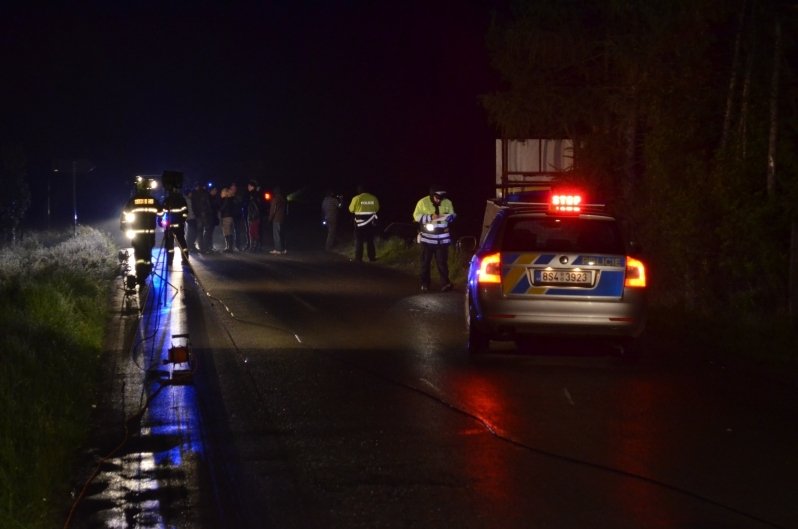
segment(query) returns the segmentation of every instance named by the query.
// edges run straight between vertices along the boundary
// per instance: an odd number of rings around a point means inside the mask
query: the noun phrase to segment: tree
[[[658,276],[653,295],[659,302],[709,310],[783,310],[788,266],[785,249],[789,239],[790,211],[797,209],[782,197],[795,196],[795,162],[784,129],[794,123],[798,105],[781,106],[780,86],[793,81],[793,65],[778,57],[790,57],[796,43],[781,38],[795,30],[795,9],[785,9],[779,0],[740,0],[732,4],[719,0],[673,0],[666,2],[608,0],[604,3],[574,0],[552,2],[514,1],[511,16],[494,24],[488,38],[494,64],[505,80],[505,90],[483,97],[488,116],[504,137],[569,137],[576,142],[576,170],[630,218]]]
[[[26,177],[27,162],[22,146],[9,144],[0,147],[0,186],[3,190],[0,200],[0,224],[3,230],[3,241],[15,244],[18,238],[18,229],[31,203],[31,196]]]

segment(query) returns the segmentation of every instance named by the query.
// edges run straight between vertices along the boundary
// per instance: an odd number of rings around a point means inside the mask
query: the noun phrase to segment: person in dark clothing
[[[234,226],[234,236],[235,248],[239,251],[243,251],[246,246],[247,234],[246,236],[245,201],[245,195],[239,191],[237,184],[234,182],[228,187],[234,202],[233,220]]]
[[[163,204],[163,224],[165,241],[164,241],[167,252],[167,263],[171,265],[174,258],[174,243],[176,239],[183,258],[183,262],[187,263],[189,258],[188,249],[185,237],[185,225],[188,214],[188,207],[185,198],[178,188],[171,188]]]
[[[251,252],[255,252],[260,251],[261,245],[261,232],[262,220],[265,209],[265,205],[258,182],[254,180],[249,180],[247,188],[248,188],[246,208],[248,243],[247,249]]]
[[[209,233],[212,238],[213,220],[213,211],[208,190],[203,186],[197,186],[192,195],[192,208],[196,219],[197,229],[197,242],[200,253],[207,253],[209,249],[207,242],[209,239]]]
[[[327,235],[325,243],[325,251],[331,251],[336,243],[336,239],[339,211],[342,205],[341,199],[331,190],[328,190],[322,202],[321,207],[323,222],[327,230]]]
[[[225,244],[224,252],[227,253],[233,252],[235,247],[235,216],[237,207],[235,203],[234,195],[230,188],[222,188],[221,193],[220,218]]]
[[[287,200],[280,187],[274,187],[274,193],[270,207],[269,214],[269,220],[272,224],[273,229],[274,249],[269,253],[274,254],[286,254],[287,250],[285,249],[283,225],[287,214]]]
[[[212,213],[212,221],[209,228],[206,232],[206,241],[205,241],[208,252],[215,252],[214,243],[214,233],[216,228],[220,223],[221,195],[220,197],[219,189],[215,186],[211,186],[209,190],[210,201]]]
[[[192,195],[197,186],[194,186],[194,188],[190,188],[185,195],[185,198],[187,206],[187,213],[185,235],[187,246],[187,250],[189,254],[196,253],[197,229],[197,223],[195,214],[193,212],[193,202]]]

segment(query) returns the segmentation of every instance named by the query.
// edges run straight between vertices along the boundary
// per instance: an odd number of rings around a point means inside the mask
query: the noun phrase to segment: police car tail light
[[[555,193],[551,195],[549,206],[550,211],[557,213],[578,214],[581,212],[582,197],[580,194],[572,193]]]
[[[626,262],[626,273],[625,286],[628,287],[640,287],[638,288],[646,287],[646,277],[644,264],[640,261],[631,257],[627,257]]]
[[[487,255],[481,258],[478,273],[477,281],[481,284],[495,284],[501,282],[501,253],[496,253]]]

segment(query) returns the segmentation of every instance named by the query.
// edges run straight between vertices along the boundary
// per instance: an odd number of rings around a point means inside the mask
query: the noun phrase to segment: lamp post
[[[69,162],[71,170],[72,184],[73,221],[73,234],[77,235],[77,222],[78,218],[77,207],[76,177],[78,172],[87,173],[93,171],[95,167],[90,161],[83,159],[74,159]],[[63,171],[63,167],[68,164],[62,161],[58,161],[53,164],[53,172],[57,173]]]
[[[77,219],[76,196],[76,162],[74,159],[72,162],[72,184],[73,206],[73,235],[77,235]]]

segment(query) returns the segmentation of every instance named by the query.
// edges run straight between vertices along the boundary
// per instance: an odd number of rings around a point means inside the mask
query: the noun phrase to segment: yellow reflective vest
[[[364,227],[370,224],[375,224],[377,219],[377,213],[380,207],[377,197],[369,193],[364,192],[353,197],[348,210],[355,215],[355,225],[359,228]]]
[[[451,244],[451,235],[449,229],[449,225],[456,217],[452,202],[447,198],[442,199],[440,204],[436,207],[430,196],[426,196],[420,199],[416,205],[413,215],[414,220],[419,223],[420,243],[436,245],[444,245]]]

